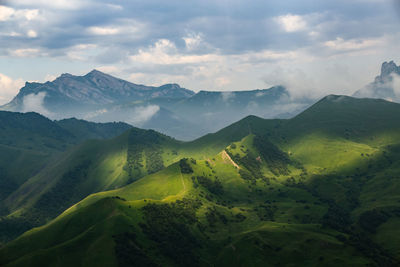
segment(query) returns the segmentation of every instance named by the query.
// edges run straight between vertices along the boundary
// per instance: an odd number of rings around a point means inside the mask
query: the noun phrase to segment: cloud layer
[[[36,112],[41,114],[47,117],[52,118],[53,114],[44,107],[44,100],[46,96],[46,92],[40,92],[36,94],[31,94],[24,96],[23,101],[22,108],[22,112]]]
[[[11,100],[18,92],[20,88],[24,85],[24,82],[20,79],[14,80],[9,77],[5,75],[0,73],[0,105],[5,104]]]
[[[344,93],[356,90],[370,81],[378,73],[380,62],[391,59],[399,61],[397,49],[400,38],[400,20],[393,6],[398,2],[391,0],[318,1],[310,0],[299,1],[295,0],[273,1],[254,0],[214,1],[204,0],[184,1],[170,0],[131,1],[83,0],[54,0],[50,2],[41,0],[13,0],[0,3],[0,72],[14,79],[21,77],[26,80],[39,80],[65,72],[82,74],[94,68],[108,70],[113,74],[137,83],[156,85],[174,81],[185,87],[196,90],[242,90],[268,87],[277,83],[288,84],[291,90],[301,94],[322,95],[326,93]]]

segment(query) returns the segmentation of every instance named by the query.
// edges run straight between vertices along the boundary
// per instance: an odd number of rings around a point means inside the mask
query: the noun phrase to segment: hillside
[[[142,178],[124,187],[90,195],[64,211],[61,215],[44,226],[32,229],[0,249],[0,264],[7,266],[38,266],[42,265],[61,266],[82,265],[111,266],[210,266],[279,266],[296,265],[300,262],[307,266],[397,266],[400,260],[398,225],[400,218],[399,174],[400,170],[400,105],[380,100],[333,96],[328,96],[291,120],[266,120],[250,116],[218,132],[188,143],[179,142],[154,132],[131,131],[137,139],[146,142],[146,136],[151,136],[151,143],[163,144],[162,161],[165,167],[153,173],[146,172]],[[97,174],[104,179],[114,180],[105,171]],[[119,149],[114,143],[125,135],[110,141],[110,148]],[[144,158],[133,155],[133,164]],[[137,170],[147,169],[145,161]],[[108,164],[96,164],[98,169]],[[87,157],[96,153],[86,153]]]
[[[52,121],[36,113],[17,113],[0,111],[0,156],[2,160],[0,162],[0,168],[1,172],[0,181],[2,185],[0,195],[0,200],[4,199],[5,196],[17,186],[21,184],[28,178],[35,174],[52,158],[66,150],[74,145],[78,144],[87,139],[104,139],[113,137],[120,134],[132,126],[122,123],[115,123],[99,124],[71,119],[60,121]]]
[[[88,139],[105,139],[114,137],[131,128],[131,126],[124,123],[108,123],[102,124],[76,120],[77,119],[68,119],[61,121],[52,121],[36,113],[19,113],[0,111],[0,216],[8,215],[9,211],[5,204],[5,200],[32,177],[39,173],[48,165],[56,164],[61,154],[76,145]],[[1,240],[4,240],[3,235],[6,229],[1,229]],[[0,224],[4,223],[4,220],[0,219]]]

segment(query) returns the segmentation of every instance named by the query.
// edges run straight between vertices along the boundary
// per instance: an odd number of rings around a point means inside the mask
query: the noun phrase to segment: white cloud
[[[106,36],[107,35],[129,35],[130,38],[137,38],[141,36],[139,33],[144,31],[146,27],[146,25],[135,20],[131,19],[121,19],[119,20],[118,20],[114,23],[110,25],[100,26],[92,26],[87,28],[87,32],[92,35]]]
[[[186,48],[190,51],[195,49],[199,47],[203,41],[203,39],[201,35],[199,34],[189,34],[191,35],[182,38],[185,42]]]
[[[24,96],[23,101],[22,108],[22,112],[36,112],[41,114],[47,117],[51,117],[53,114],[44,107],[44,100],[46,96],[46,92],[39,92],[36,94],[31,94]]]
[[[284,86],[290,92],[290,96],[294,99],[302,98],[306,97],[313,98],[317,98],[321,97],[320,88],[317,87],[313,78],[308,76],[304,71],[300,69],[282,68],[278,67],[273,71],[264,76],[265,81],[269,86],[280,85]]]
[[[275,18],[275,21],[287,32],[295,32],[305,30],[307,27],[307,23],[305,19],[301,16],[300,15],[286,14],[288,15],[279,16]]]
[[[334,40],[328,41],[324,43],[325,46],[331,49],[338,51],[348,51],[361,50],[369,48],[373,48],[382,44],[383,44],[383,40],[379,38],[377,39],[357,39],[345,40],[339,37]]]
[[[149,106],[137,107],[136,107],[132,113],[131,117],[128,118],[128,122],[132,124],[132,125],[139,126],[151,119],[160,109],[160,107],[156,105],[147,105]]]
[[[119,73],[121,71],[118,67],[114,66],[100,66],[102,67],[97,67],[96,69],[102,72],[110,74],[111,73]]]
[[[151,46],[147,49],[140,49],[138,53],[130,57],[133,62],[137,62],[151,64],[162,64],[166,65],[173,64],[190,64],[197,63],[214,61],[218,61],[221,57],[215,54],[191,55],[187,55],[180,53],[174,43],[169,40],[165,39],[159,39],[155,44]]]
[[[99,109],[101,110],[91,111],[93,112],[88,112],[84,114],[83,115],[83,119],[87,120],[91,120],[97,116],[104,114],[105,114],[109,111],[106,109]]]
[[[28,37],[32,38],[36,38],[38,36],[36,31],[32,30],[29,30],[27,34]]]
[[[265,92],[264,92],[260,91],[262,92],[257,92],[255,96],[257,97],[261,97],[265,95]]]
[[[50,81],[54,81],[57,77],[57,75],[47,74],[46,75],[44,79],[44,82]]]
[[[82,61],[86,60],[94,53],[95,53],[98,46],[94,44],[78,44],[69,48],[69,49],[66,54],[66,56],[70,59],[78,61]]]
[[[35,48],[27,48],[25,49],[21,49],[11,50],[10,53],[12,56],[19,57],[31,57],[38,56],[40,54],[40,50]]]
[[[392,76],[393,90],[396,97],[397,97],[397,101],[399,101],[400,99],[400,75],[394,74],[393,72]]]
[[[33,20],[37,18],[39,14],[39,10],[37,9],[16,9],[9,7],[0,5],[0,21],[5,21],[17,19],[24,19],[29,21]]]
[[[5,21],[9,20],[15,13],[15,10],[12,8],[0,5],[0,21]]]
[[[215,82],[217,86],[221,87],[224,86],[225,86],[231,83],[231,80],[227,77],[218,77]]]
[[[114,10],[123,10],[123,7],[121,5],[111,4],[106,4],[106,8],[107,7]]]
[[[14,80],[9,77],[5,75],[0,73],[0,105],[5,104],[12,100],[13,97],[17,95],[19,90],[24,84],[23,80],[21,79]]]
[[[225,102],[229,102],[230,100],[235,98],[236,96],[234,92],[224,92],[220,95],[222,96],[222,100]]]
[[[37,18],[39,14],[39,10],[37,9],[24,9],[22,10],[17,10],[16,13],[16,17],[22,17],[29,21],[33,20]]]
[[[88,28],[89,33],[96,35],[113,35],[121,33],[119,28],[111,27],[101,27],[93,26]]]
[[[31,6],[47,8],[53,9],[68,10],[76,10],[81,8],[90,4],[91,1],[85,0],[50,0],[52,1],[44,0],[12,0],[13,5],[20,6],[24,6],[31,7]]]

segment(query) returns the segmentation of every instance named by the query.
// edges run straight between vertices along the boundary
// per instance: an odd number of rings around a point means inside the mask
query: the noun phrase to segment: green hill
[[[0,219],[0,225],[4,226],[5,221],[3,220],[5,215],[9,214],[9,210],[5,204],[7,198],[32,177],[39,173],[48,165],[57,164],[60,155],[74,146],[88,139],[104,139],[113,137],[118,135],[132,127],[123,123],[106,123],[102,124],[94,123],[72,119],[68,119],[60,121],[52,121],[36,113],[19,113],[0,111],[0,216],[4,216]],[[7,236],[12,233],[7,233],[8,228],[0,227],[0,240],[4,240],[3,235]],[[30,228],[23,228],[17,232],[20,232]],[[11,224],[19,228],[13,221]]]
[[[248,117],[218,132],[188,143],[179,142],[159,134],[134,129],[113,140],[93,144],[93,150],[76,150],[95,162],[84,177],[99,186],[96,191],[102,191],[101,183],[116,181],[123,177],[106,171],[120,169],[126,179],[133,174],[133,182],[123,187],[90,195],[67,209],[59,216],[45,225],[29,231],[0,249],[0,264],[7,266],[69,266],[73,265],[118,266],[203,266],[207,265],[228,266],[395,266],[400,264],[400,243],[398,226],[400,219],[400,123],[400,105],[380,100],[358,99],[340,96],[328,96],[295,118],[288,120],[265,120],[254,117]],[[124,137],[128,140],[125,156],[114,160],[127,167],[107,167],[106,163],[92,156],[107,154],[99,151],[124,149]],[[150,164],[161,162],[165,168],[148,170]],[[100,144],[108,144],[109,149],[100,150]],[[75,191],[83,190],[85,183],[80,183]],[[157,149],[162,146],[162,152],[148,153]],[[152,155],[152,160],[147,160],[145,155]],[[65,164],[71,164],[72,159],[66,159]],[[85,161],[77,159],[77,165]],[[49,205],[56,200],[48,199]]]

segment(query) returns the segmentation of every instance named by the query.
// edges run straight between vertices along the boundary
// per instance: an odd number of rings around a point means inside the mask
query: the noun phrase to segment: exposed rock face
[[[400,75],[400,66],[398,66],[393,62],[395,61],[391,61],[389,62],[385,62],[382,64],[381,71],[381,75],[376,78],[380,77],[381,78],[386,77],[393,73]]]
[[[36,96],[42,92],[43,98],[36,101],[54,113],[61,112],[67,108],[80,108],[84,105],[88,107],[142,100],[147,100],[158,97],[175,98],[186,98],[194,95],[194,92],[183,88],[176,84],[169,84],[158,87],[139,85],[122,80],[96,70],[94,70],[83,76],[76,76],[69,74],[63,74],[55,80],[51,82],[41,83],[31,83],[27,82],[16,97],[9,103],[2,108],[13,111],[24,111],[24,98],[29,95]]]
[[[393,60],[389,62],[384,62],[381,67],[381,74],[375,78],[374,82],[359,90],[352,95],[358,97],[379,98],[391,101],[400,102],[400,66],[397,66]]]

